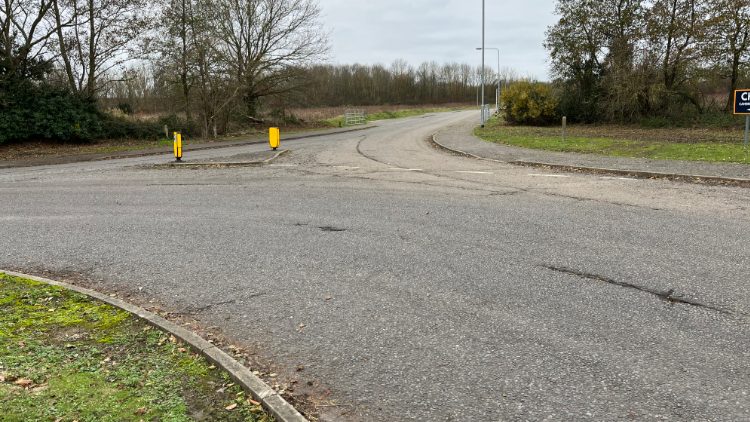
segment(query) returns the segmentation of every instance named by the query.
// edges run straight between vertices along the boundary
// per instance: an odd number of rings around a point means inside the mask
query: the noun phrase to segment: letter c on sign
[[[748,101],[748,92],[743,92],[741,96],[741,99],[744,101]]]

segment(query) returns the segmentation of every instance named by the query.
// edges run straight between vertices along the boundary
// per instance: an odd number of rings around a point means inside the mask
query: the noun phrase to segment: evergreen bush
[[[548,86],[542,83],[525,81],[521,81],[513,84],[502,92],[500,99],[505,111],[505,117],[508,122],[516,124],[531,125],[544,125],[553,123],[556,119],[556,108],[559,101],[552,94]]]
[[[96,102],[74,94],[63,88],[54,87],[48,84],[28,80],[12,81],[5,79],[0,88],[0,143],[8,141],[23,141],[44,139],[71,142],[90,142],[103,134]]]

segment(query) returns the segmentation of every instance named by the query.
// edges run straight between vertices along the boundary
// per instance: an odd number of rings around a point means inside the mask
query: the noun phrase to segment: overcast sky
[[[344,64],[359,63],[366,64],[379,63],[388,64],[401,57],[417,67],[421,62],[435,60],[441,63],[448,61],[464,62],[476,65],[481,63],[481,53],[474,49],[481,46],[481,0],[320,0],[327,28],[332,29],[332,62]],[[500,48],[500,65],[515,68],[521,76],[532,75],[547,81],[546,53],[542,46],[546,28],[555,23],[553,0],[518,0],[512,1],[486,0],[486,47]],[[497,68],[497,51],[487,51],[487,64]]]

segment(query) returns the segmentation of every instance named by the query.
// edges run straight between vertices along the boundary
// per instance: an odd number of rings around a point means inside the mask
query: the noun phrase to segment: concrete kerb
[[[239,166],[255,166],[269,164],[279,157],[290,152],[290,150],[279,150],[274,156],[268,159],[260,161],[240,162],[217,162],[213,163],[209,162],[171,162],[167,164],[176,167],[216,167]]]
[[[719,182],[750,183],[750,179],[715,176],[697,175],[674,173],[670,173],[630,170],[612,169],[580,166],[553,164],[549,163],[523,161],[509,161],[508,164],[538,167],[546,167],[563,170],[575,170],[607,173],[618,175],[646,178],[663,178],[670,179],[703,180]]]
[[[613,169],[548,163],[525,161],[503,161],[479,156],[463,151],[448,147],[439,143],[436,138],[439,132],[431,137],[433,144],[446,151],[473,158],[482,160],[515,165],[537,167],[545,167],[553,169],[573,171],[584,171],[636,177],[645,178],[654,178],[677,179],[709,181],[716,182],[750,184],[750,179],[725,177],[719,176],[694,175],[688,174],[655,172],[634,170]]]
[[[261,379],[255,375],[248,369],[224,352],[196,334],[164,319],[141,308],[113,297],[108,296],[92,290],[40,277],[4,270],[0,270],[0,273],[13,277],[24,278],[74,291],[80,293],[128,312],[144,320],[159,329],[176,337],[198,352],[213,364],[227,372],[231,378],[256,400],[280,422],[309,422],[306,418],[302,415],[272,389]]]

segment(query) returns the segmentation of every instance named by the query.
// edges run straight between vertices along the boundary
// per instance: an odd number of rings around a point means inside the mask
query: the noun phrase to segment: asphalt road
[[[478,112],[458,112],[382,122],[367,131],[283,143],[292,152],[269,166],[219,169],[154,169],[141,165],[168,161],[165,156],[43,167],[0,170],[0,267],[85,271],[108,286],[128,286],[221,327],[239,342],[262,345],[263,356],[291,369],[306,366],[297,376],[316,378],[330,388],[342,407],[331,408],[324,421],[617,421],[750,421],[750,191],[745,189],[545,171],[471,159],[437,150],[426,141],[433,133],[478,117]],[[263,150],[260,145],[198,152],[192,158],[209,158]]]

